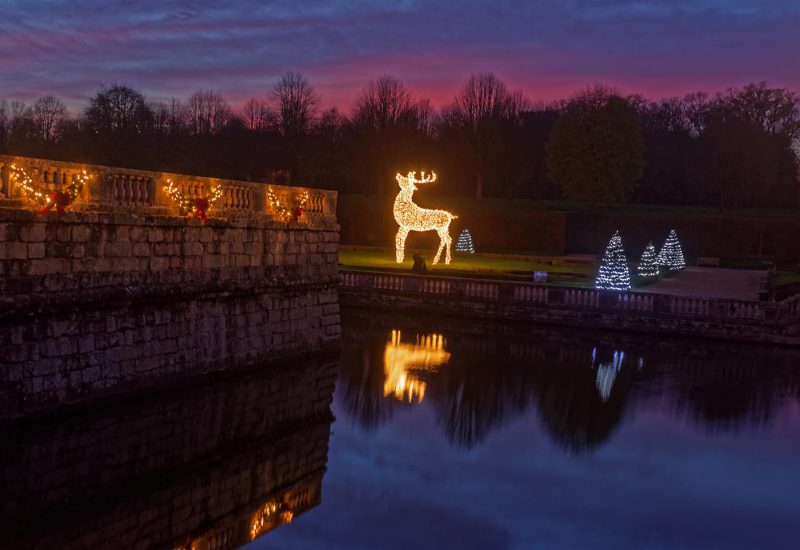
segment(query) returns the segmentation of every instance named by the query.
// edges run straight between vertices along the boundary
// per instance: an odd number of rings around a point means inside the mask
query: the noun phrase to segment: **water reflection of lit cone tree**
[[[439,366],[445,364],[449,361],[451,354],[444,349],[445,343],[443,336],[439,334],[417,335],[416,344],[401,343],[401,331],[394,329],[384,351],[384,371],[385,375],[384,390],[384,396],[392,395],[399,400],[411,402],[422,402],[425,394],[426,383],[418,377],[418,372],[436,372]]]

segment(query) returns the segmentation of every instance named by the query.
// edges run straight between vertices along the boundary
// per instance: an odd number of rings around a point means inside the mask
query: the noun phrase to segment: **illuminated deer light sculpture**
[[[421,173],[421,179],[416,179],[415,172],[409,172],[405,177],[398,173],[396,179],[400,187],[400,191],[395,200],[393,209],[394,217],[399,226],[396,236],[396,263],[402,263],[404,256],[405,241],[410,231],[417,231],[422,232],[436,230],[440,239],[439,247],[433,261],[433,265],[439,262],[442,250],[446,248],[445,263],[450,265],[451,257],[451,238],[449,234],[449,226],[451,221],[458,217],[447,211],[421,208],[413,202],[413,193],[417,188],[416,184],[422,184],[433,183],[436,179],[436,174],[432,172],[430,176],[426,176],[424,172]]]

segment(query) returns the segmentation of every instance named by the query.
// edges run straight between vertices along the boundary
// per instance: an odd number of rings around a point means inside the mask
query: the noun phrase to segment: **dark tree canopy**
[[[128,157],[136,153],[132,150],[140,145],[148,131],[152,118],[152,114],[141,93],[124,85],[115,84],[109,87],[104,87],[90,100],[90,104],[86,111],[86,123],[96,147],[107,155],[112,162],[124,164],[128,161]]]
[[[282,76],[270,92],[233,106],[218,92],[201,90],[181,98],[150,101],[135,89],[119,84],[100,87],[85,109],[71,116],[61,99],[47,94],[31,103],[0,98],[0,152],[30,156],[261,181],[330,187],[345,193],[395,195],[394,173],[409,170],[435,170],[441,177],[425,193],[492,198],[558,199],[712,206],[720,208],[797,206],[800,199],[797,156],[800,151],[800,101],[795,93],[760,82],[711,94],[703,92],[655,101],[635,95],[624,98],[601,86],[586,90],[568,101],[531,103],[491,73],[474,74],[441,110],[393,75],[383,74],[365,83],[349,110],[320,109],[320,99],[307,78],[291,71]]]
[[[548,167],[551,177],[560,184],[566,197],[571,200],[612,203],[627,202],[643,173],[645,162],[641,129],[634,110],[627,101],[606,88],[594,87],[572,98],[554,127],[548,146]]]
[[[475,198],[482,198],[484,193],[484,181],[486,174],[494,168],[500,167],[500,163],[492,163],[493,159],[501,160],[509,150],[510,138],[517,124],[519,114],[527,107],[528,103],[520,92],[510,92],[504,83],[492,73],[478,73],[471,76],[451,105],[443,110],[441,121],[444,128],[461,139],[469,153],[466,158],[471,160],[475,185]]]

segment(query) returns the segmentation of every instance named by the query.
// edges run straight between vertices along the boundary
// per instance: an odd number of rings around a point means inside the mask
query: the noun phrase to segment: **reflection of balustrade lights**
[[[418,403],[423,401],[426,387],[426,383],[413,375],[411,370],[421,370],[434,371],[441,365],[446,363],[452,355],[444,350],[445,342],[443,336],[439,334],[417,336],[416,344],[405,344],[401,342],[401,331],[393,329],[390,339],[387,343],[384,355],[384,369],[385,373],[384,396],[392,395],[398,400]]]
[[[294,514],[289,510],[285,509],[285,504],[273,501],[268,501],[255,515],[251,523],[250,536],[252,541],[264,532],[279,524],[291,523]]]

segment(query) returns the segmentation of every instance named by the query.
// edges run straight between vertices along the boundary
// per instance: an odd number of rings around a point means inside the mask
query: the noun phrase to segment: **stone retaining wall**
[[[344,270],[339,298],[343,305],[407,311],[423,314],[436,313],[577,327],[617,330],[793,345],[800,345],[800,297],[778,302],[762,302],[651,294],[644,292],[620,292],[581,288],[571,288],[480,279],[454,278],[368,271]]]
[[[44,185],[56,188],[73,178],[82,165],[0,156],[0,173],[5,200],[0,196],[0,420],[22,416],[69,403],[130,391],[251,362],[314,352],[338,345],[340,336],[338,299],[336,295],[339,229],[335,219],[335,192],[308,190],[310,198],[309,212],[289,223],[267,208],[264,185],[91,166],[92,182],[72,208],[62,215],[36,216],[36,208],[21,196],[8,172],[8,164],[22,165]],[[217,184],[224,187],[224,201],[206,223],[179,216],[175,207],[157,191],[168,175],[196,194]],[[274,188],[274,192],[289,196],[304,189]]]

